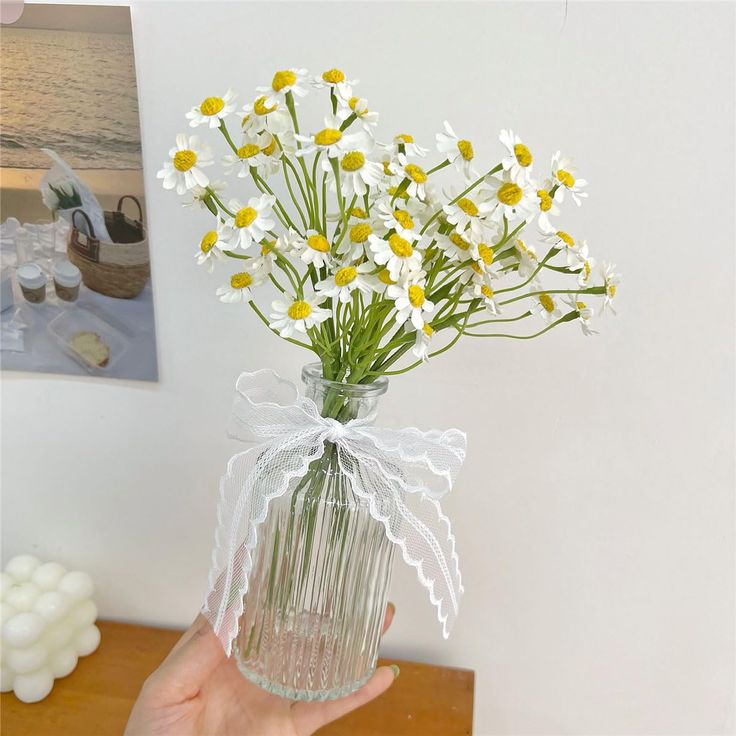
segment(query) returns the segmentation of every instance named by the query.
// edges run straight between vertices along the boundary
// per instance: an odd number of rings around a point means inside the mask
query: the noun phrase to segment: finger
[[[161,665],[149,679],[149,687],[153,688],[171,702],[178,702],[194,697],[214,670],[225,658],[225,653],[221,644],[206,619],[200,616],[175,646]]]
[[[350,695],[332,701],[318,702],[297,702],[292,705],[292,716],[297,734],[301,736],[308,736],[327,724],[347,714],[371,701],[386,691],[393,683],[398,676],[398,667],[394,665],[379,667],[365,685]]]

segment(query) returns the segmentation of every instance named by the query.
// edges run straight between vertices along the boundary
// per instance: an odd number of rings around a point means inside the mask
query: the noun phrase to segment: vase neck
[[[333,418],[344,423],[352,419],[365,419],[371,424],[377,415],[379,398],[388,390],[388,380],[382,377],[372,383],[362,384],[345,383],[333,381],[323,378],[321,365],[317,363],[305,365],[302,371],[302,379],[305,385],[306,396],[313,400],[323,416]]]

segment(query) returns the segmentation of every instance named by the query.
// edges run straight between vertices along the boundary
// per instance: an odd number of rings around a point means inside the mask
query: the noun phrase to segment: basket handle
[[[143,219],[142,212],[142,208],[139,200],[135,196],[131,195],[123,195],[119,200],[117,206],[117,211],[122,213],[122,204],[125,199],[129,199],[133,201],[137,206],[139,215],[137,220],[141,223]]]
[[[77,214],[81,214],[86,222],[88,227],[88,235],[92,238],[96,238],[93,226],[91,220],[83,209],[75,209],[72,213],[71,220],[72,218],[72,224],[74,228],[79,229],[76,223],[75,218]]]

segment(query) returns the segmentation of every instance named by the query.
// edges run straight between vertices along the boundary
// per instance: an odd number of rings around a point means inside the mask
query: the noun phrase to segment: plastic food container
[[[89,374],[102,376],[107,375],[127,349],[129,344],[125,337],[112,326],[85,308],[80,307],[65,312],[54,318],[47,327],[49,333],[63,351],[69,355],[85,369]]]
[[[81,280],[81,272],[79,268],[67,260],[61,260],[53,266],[52,272],[55,290],[57,297],[61,300],[68,302],[76,301],[79,295],[79,291]]]
[[[44,302],[46,297],[46,291],[47,277],[39,266],[35,263],[25,263],[17,268],[16,272],[16,276],[23,295],[26,300],[31,303],[38,304]]]

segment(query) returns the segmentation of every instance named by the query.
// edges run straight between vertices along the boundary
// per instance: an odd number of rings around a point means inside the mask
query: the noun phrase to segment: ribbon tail
[[[220,499],[218,504],[216,533],[209,579],[209,588],[202,611],[218,637],[227,656],[230,656],[244,606],[243,599],[248,587],[248,580],[253,564],[253,551],[257,545],[258,527],[266,519],[271,501],[287,493],[294,480],[303,476],[312,462],[323,454],[324,446],[318,434],[296,433],[289,437],[272,441],[237,454],[230,459],[226,472],[220,480]]]
[[[415,569],[420,583],[427,589],[430,600],[437,610],[437,617],[443,628],[443,636],[447,639],[458,614],[460,599],[463,589],[455,540],[449,521],[437,501],[421,493],[408,493],[402,471],[398,465],[384,461],[374,454],[363,453],[353,447],[340,446],[338,456],[340,467],[351,480],[354,493],[368,502],[371,516],[382,523],[389,540],[400,548],[405,562]]]

